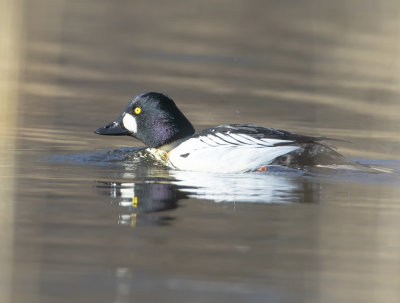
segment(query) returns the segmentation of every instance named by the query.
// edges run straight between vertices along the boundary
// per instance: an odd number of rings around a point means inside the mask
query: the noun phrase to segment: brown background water
[[[172,171],[145,163],[125,163],[120,161],[126,146],[141,146],[140,142],[128,138],[95,136],[91,131],[115,118],[134,95],[151,90],[168,93],[198,129],[226,123],[250,123],[348,140],[353,143],[338,142],[339,151],[349,157],[399,170],[400,66],[400,4],[396,1],[129,1],[3,0],[1,16],[1,137],[0,274],[0,302],[15,302],[242,302],[400,302],[400,219],[398,173],[371,175],[359,173],[306,176],[292,172],[261,175],[214,175]],[[121,201],[132,206],[121,206]]]

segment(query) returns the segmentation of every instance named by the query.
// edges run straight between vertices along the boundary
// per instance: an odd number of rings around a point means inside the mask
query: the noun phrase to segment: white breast
[[[172,166],[179,169],[194,171],[215,172],[232,173],[243,172],[259,168],[269,164],[276,158],[298,149],[298,146],[288,145],[284,145],[274,146],[278,143],[288,143],[292,141],[265,138],[259,139],[243,134],[216,133],[189,139],[180,144],[169,153],[169,161]]]

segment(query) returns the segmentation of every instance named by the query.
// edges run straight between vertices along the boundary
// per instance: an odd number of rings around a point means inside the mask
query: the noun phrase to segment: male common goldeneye
[[[232,173],[252,171],[264,171],[270,165],[279,165],[294,168],[306,168],[321,165],[347,164],[351,162],[321,141],[334,139],[323,137],[314,137],[301,135],[282,130],[245,124],[235,124],[219,126],[195,133],[193,126],[177,107],[172,99],[163,94],[155,92],[149,92],[138,95],[134,98],[116,120],[95,130],[95,134],[108,135],[127,135],[138,139],[148,146],[147,150],[157,159],[174,168],[185,170]]]

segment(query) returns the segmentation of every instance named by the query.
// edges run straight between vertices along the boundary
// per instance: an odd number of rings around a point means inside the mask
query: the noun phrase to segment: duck
[[[153,92],[147,92],[138,95],[131,100],[117,119],[95,130],[95,134],[117,136],[125,135],[136,138],[146,145],[145,150],[158,161],[174,169],[189,171],[225,173],[266,172],[270,166],[281,166],[296,169],[307,169],[311,167],[345,164],[349,163],[328,141],[337,140],[323,136],[317,137],[299,134],[279,129],[248,124],[230,124],[213,127],[196,132],[193,126],[176,105],[172,98],[163,93]]]

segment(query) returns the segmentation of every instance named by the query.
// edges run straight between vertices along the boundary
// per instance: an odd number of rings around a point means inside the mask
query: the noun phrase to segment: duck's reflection
[[[120,213],[118,217],[118,224],[127,225],[133,227],[145,225],[162,225],[166,224],[174,218],[170,216],[160,214],[160,212],[177,208],[177,201],[186,195],[177,189],[176,185],[170,184],[150,182],[107,182],[97,181],[96,186],[102,193],[112,198],[111,203],[120,207]]]
[[[97,182],[96,186],[104,194],[112,198],[112,204],[116,205],[121,208],[117,223],[134,227],[140,225],[156,225],[167,224],[174,218],[168,213],[161,212],[177,208],[179,199],[190,198],[227,203],[287,203],[312,202],[318,199],[319,191],[319,184],[315,179],[311,180],[294,171],[284,173],[280,172],[235,174],[218,174],[191,172],[171,170],[168,178],[158,179],[149,179],[137,181],[131,180],[138,180],[133,171],[125,171],[120,180],[130,180],[130,182]]]
[[[295,171],[289,171],[284,174],[278,172],[272,173],[256,173],[234,174],[214,174],[198,172],[177,171],[170,171],[173,178],[172,183],[178,186],[179,190],[186,193],[191,198],[207,200],[211,200],[215,202],[239,202],[262,203],[280,203],[303,202],[301,191],[303,186],[302,181]]]

